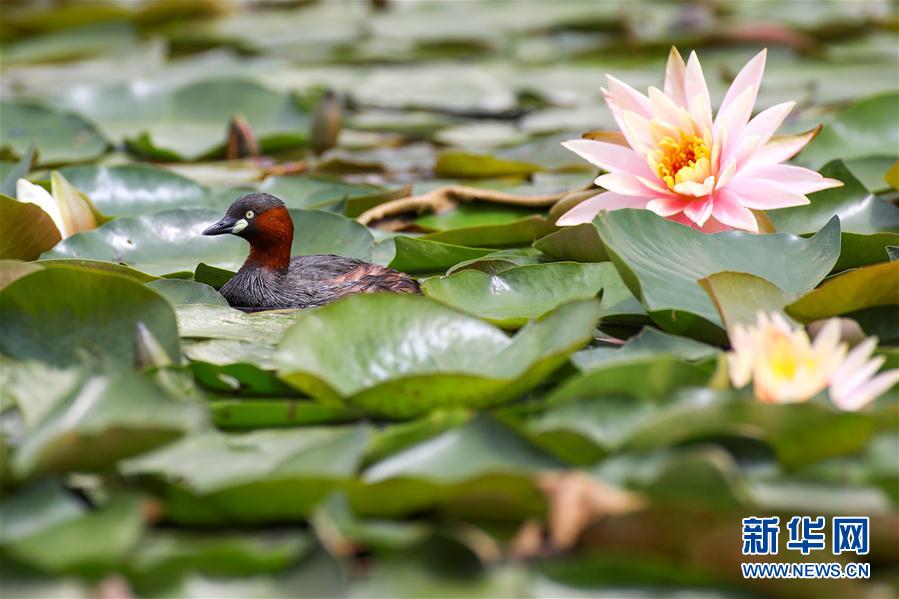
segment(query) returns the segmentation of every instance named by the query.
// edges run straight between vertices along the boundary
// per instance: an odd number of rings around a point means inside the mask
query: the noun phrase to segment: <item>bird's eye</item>
[[[254,211],[250,210],[249,210],[245,213],[245,217],[248,219],[250,219],[254,217]]]

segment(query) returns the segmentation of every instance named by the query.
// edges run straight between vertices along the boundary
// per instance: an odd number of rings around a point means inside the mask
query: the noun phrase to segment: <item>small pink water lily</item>
[[[647,96],[608,74],[608,89],[603,89],[604,98],[624,138],[612,133],[596,139],[579,139],[563,142],[564,146],[607,172],[596,179],[596,184],[608,190],[575,206],[558,220],[558,225],[573,225],[591,221],[599,211],[626,208],[645,208],[667,218],[706,232],[737,229],[758,233],[760,227],[752,210],[766,210],[809,204],[806,194],[842,185],[840,181],[826,178],[812,170],[782,163],[798,153],[817,134],[817,129],[800,135],[771,139],[796,103],[790,101],[766,109],[750,120],[763,74],[767,51],[760,52],[743,67],[729,88],[713,121],[710,96],[696,52],[692,52],[686,65],[677,50],[672,47],[667,66],[663,92],[651,86]]]
[[[731,382],[736,387],[743,387],[751,381],[756,399],[772,403],[789,403],[806,401],[826,388],[833,403],[842,410],[853,411],[863,408],[899,382],[899,368],[876,374],[885,360],[882,356],[869,359],[877,343],[877,337],[869,337],[847,353],[847,345],[841,341],[841,324],[838,318],[829,319],[812,342],[803,328],[794,329],[781,315],[760,313],[754,326],[735,325],[731,335],[732,350],[727,357]]]

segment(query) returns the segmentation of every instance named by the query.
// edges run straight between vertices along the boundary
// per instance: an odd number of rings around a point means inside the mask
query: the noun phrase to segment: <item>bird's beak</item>
[[[230,216],[227,215],[203,231],[202,235],[218,235],[230,233],[234,234],[238,233],[246,227],[247,223],[245,219],[237,220]]]

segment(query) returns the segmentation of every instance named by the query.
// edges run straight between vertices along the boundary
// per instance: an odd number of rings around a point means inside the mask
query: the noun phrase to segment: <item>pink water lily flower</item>
[[[596,184],[608,190],[575,206],[558,220],[558,225],[573,225],[591,221],[599,211],[626,208],[645,208],[667,218],[706,232],[737,229],[759,233],[759,225],[753,210],[768,210],[809,204],[806,194],[842,185],[841,181],[825,178],[813,170],[783,164],[814,138],[817,129],[800,135],[772,138],[796,103],[786,102],[766,109],[750,120],[765,66],[766,50],[759,53],[744,66],[729,88],[713,120],[709,90],[695,51],[686,64],[676,49],[672,47],[666,70],[664,91],[651,87],[647,96],[609,75],[604,98],[621,132],[564,142],[564,146],[607,172],[596,179]]]

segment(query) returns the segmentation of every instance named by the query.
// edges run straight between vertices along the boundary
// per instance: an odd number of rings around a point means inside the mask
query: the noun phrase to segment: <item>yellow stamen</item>
[[[675,184],[688,177],[681,177],[680,179],[676,176],[684,169],[692,169],[701,158],[710,158],[710,150],[703,138],[696,135],[678,130],[679,138],[665,137],[659,141],[658,147],[653,156],[653,162],[659,178],[666,183],[670,190],[674,190]],[[684,175],[690,174],[687,170]]]

